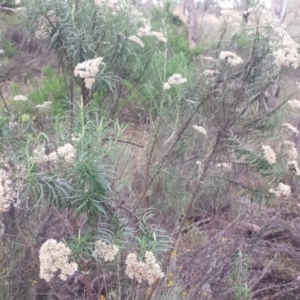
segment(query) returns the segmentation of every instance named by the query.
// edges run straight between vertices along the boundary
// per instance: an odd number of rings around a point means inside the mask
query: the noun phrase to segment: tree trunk
[[[198,27],[197,10],[195,5],[194,0],[186,0],[185,3],[185,7],[188,13],[188,17],[189,37],[189,44],[191,48],[195,47],[197,45],[198,39]]]
[[[89,89],[86,88],[84,82],[81,86],[81,91],[82,101],[84,105],[84,107],[89,103],[90,97],[90,93]]]
[[[278,17],[281,23],[284,23],[286,15],[287,9],[288,0],[272,0],[271,7],[271,11],[273,16]]]

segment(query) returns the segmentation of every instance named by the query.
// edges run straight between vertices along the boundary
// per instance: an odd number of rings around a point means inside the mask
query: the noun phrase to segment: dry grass
[[[252,293],[253,299],[298,299],[300,287],[299,279],[300,265],[300,244],[298,239],[300,228],[297,224],[298,216],[292,221],[286,219],[290,216],[287,209],[283,208],[276,211],[272,210],[265,210],[263,219],[260,212],[261,217],[248,215],[243,217],[239,216],[232,221],[221,216],[217,216],[204,226],[199,226],[198,230],[204,232],[209,237],[204,245],[199,245],[179,255],[178,264],[182,266],[180,277],[184,283],[184,288],[188,293],[188,299],[206,299],[202,289],[208,285],[212,292],[212,299],[220,299],[218,295],[223,295],[222,300],[232,299],[233,295],[229,292],[232,287],[228,282],[228,276],[235,271],[232,267],[232,263],[237,256],[239,251],[250,258],[251,263],[246,282]]]
[[[50,64],[52,68],[58,68],[57,62],[51,51],[47,48],[46,44],[34,38],[27,33],[18,25],[11,25],[7,22],[2,31],[2,40],[11,45],[15,48],[15,53],[11,59],[4,59],[0,68],[0,81],[2,92],[7,102],[9,102],[12,95],[13,89],[12,83],[15,83],[18,87],[19,93],[27,95],[32,88],[37,86],[41,76],[43,67]],[[5,17],[2,21],[5,22]],[[1,24],[1,18],[0,19]]]

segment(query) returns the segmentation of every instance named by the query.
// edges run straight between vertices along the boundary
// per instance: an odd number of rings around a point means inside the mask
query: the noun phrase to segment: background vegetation
[[[297,165],[298,131],[297,101],[298,93],[298,46],[281,25],[254,6],[246,20],[243,8],[221,14],[218,6],[199,6],[201,37],[199,44],[191,50],[187,36],[188,26],[170,2],[159,8],[136,4],[93,1],[55,1],[27,0],[22,3],[22,9],[1,13],[0,68],[0,141],[1,280],[0,285],[0,299],[221,299],[274,299],[298,299],[300,283],[298,180],[300,172]],[[50,239],[61,241],[70,249],[70,262],[75,262],[79,269],[65,280],[61,280],[59,271],[54,271],[50,282],[41,277],[41,247]],[[164,275],[151,282],[146,280],[151,270],[143,273],[143,282],[129,277],[126,267],[128,253],[135,253],[143,263],[148,252],[152,252]],[[87,87],[85,79],[74,74],[77,65],[99,57],[103,59],[91,88]],[[97,256],[95,251],[98,240],[119,248],[113,260],[106,260],[104,253]],[[204,23],[214,21],[210,34],[206,35]],[[297,41],[296,30],[288,18],[293,38]],[[7,7],[15,9],[17,3],[6,3]],[[148,33],[139,35],[141,27]]]

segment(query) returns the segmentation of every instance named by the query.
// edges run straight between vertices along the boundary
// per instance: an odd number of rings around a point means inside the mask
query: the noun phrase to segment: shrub
[[[29,95],[29,98],[35,105],[42,104],[47,101],[52,100],[51,110],[54,115],[61,115],[68,107],[66,100],[66,94],[64,80],[63,76],[54,72],[54,71],[50,66],[46,66],[43,70],[41,80],[38,88],[31,91]]]

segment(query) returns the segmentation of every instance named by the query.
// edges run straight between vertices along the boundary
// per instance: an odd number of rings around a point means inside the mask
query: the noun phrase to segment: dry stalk
[[[154,174],[148,182],[146,180],[146,186],[142,195],[135,205],[134,204],[133,210],[136,210],[140,205],[143,201],[147,192],[154,180],[166,161],[171,156],[172,152],[172,151],[181,139],[182,136],[189,126],[193,118],[196,114],[203,103],[205,101],[209,99],[209,94],[206,98],[201,101],[200,102],[197,106],[194,111],[186,122],[181,128],[178,132],[176,139],[166,154],[161,160]]]
[[[82,270],[83,274],[84,283],[86,291],[86,299],[89,300],[93,300],[92,296],[91,281],[89,275],[89,265],[88,267],[89,260],[85,255],[81,255],[80,260],[80,266]],[[73,225],[74,232],[78,237],[80,233],[79,225],[78,227],[77,217],[74,217],[72,221]]]
[[[198,186],[191,199],[188,207],[182,220],[178,230],[174,238],[174,245],[170,250],[164,263],[164,265],[163,269],[167,270],[166,269],[169,264],[170,263],[173,251],[175,248],[180,235],[189,215],[195,202],[202,187],[202,183],[206,176],[206,174],[209,168],[217,153],[217,151],[219,144],[221,140],[221,132],[219,131],[216,138],[215,144],[211,153],[207,159],[205,163],[203,171],[201,176],[199,180],[200,184]],[[146,300],[150,300],[152,298],[153,294],[161,280],[156,281],[151,287],[146,299]]]

